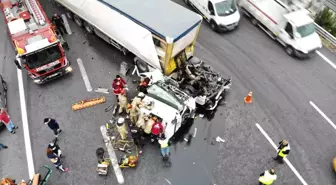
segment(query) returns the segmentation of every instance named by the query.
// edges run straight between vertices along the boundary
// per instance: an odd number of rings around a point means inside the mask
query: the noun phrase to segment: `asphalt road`
[[[286,164],[277,165],[272,158],[276,154],[272,146],[254,124],[259,123],[274,142],[287,138],[291,145],[291,152],[288,159],[309,185],[328,185],[335,184],[336,180],[331,168],[331,162],[336,153],[336,145],[333,141],[336,137],[335,131],[321,115],[311,106],[310,101],[314,102],[332,121],[336,122],[336,112],[333,106],[336,101],[334,94],[336,90],[335,70],[318,55],[308,60],[297,60],[287,56],[280,45],[274,42],[260,30],[251,25],[247,18],[243,17],[239,29],[231,33],[221,34],[213,33],[207,24],[203,23],[199,36],[195,55],[205,60],[225,76],[232,76],[233,84],[224,104],[218,108],[215,117],[211,120],[198,118],[187,133],[194,133],[197,127],[197,134],[189,146],[183,141],[171,147],[171,159],[173,164],[171,168],[165,168],[161,161],[158,148],[148,145],[137,169],[127,169],[123,171],[127,184],[144,184],[148,185],[181,184],[214,185],[256,184],[259,174],[268,168],[275,167],[278,174],[277,184],[298,185],[302,183]],[[52,166],[45,154],[46,145],[53,137],[53,132],[42,123],[44,117],[54,117],[59,121],[65,133],[60,138],[60,145],[66,157],[64,163],[71,169],[65,175],[55,170],[48,184],[117,184],[112,170],[107,177],[98,177],[95,172],[96,162],[95,149],[104,145],[99,127],[109,119],[111,112],[105,113],[104,109],[116,100],[114,96],[106,95],[107,103],[75,112],[71,111],[71,104],[80,100],[105,95],[87,91],[76,60],[81,57],[93,89],[100,87],[109,87],[112,80],[117,73],[121,61],[131,62],[131,58],[125,56],[98,38],[83,33],[85,32],[69,20],[73,34],[66,37],[71,49],[67,54],[74,68],[73,74],[41,86],[36,85],[24,74],[24,84],[26,96],[29,126],[34,159],[35,169],[45,164]],[[17,134],[11,135],[3,129],[0,142],[9,145],[9,149],[0,151],[0,175],[21,179],[28,179],[28,174],[22,128],[16,69],[13,63],[14,54],[9,41],[4,23],[1,18],[1,56],[3,60],[0,67],[0,71],[8,82],[9,88],[9,109],[12,119],[20,127]],[[253,91],[253,104],[243,105],[243,98],[249,91]],[[50,14],[54,11],[59,11],[46,1],[42,1],[45,9]],[[333,62],[336,62],[336,56],[325,49],[319,50]],[[211,141],[219,135],[225,142],[212,144]]]

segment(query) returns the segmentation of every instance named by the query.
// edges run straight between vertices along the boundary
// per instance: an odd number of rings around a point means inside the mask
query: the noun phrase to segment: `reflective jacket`
[[[283,145],[283,141],[281,141],[279,142],[280,146],[278,148],[278,155],[283,158],[287,156],[289,154],[290,150],[290,146],[289,144],[285,145]]]
[[[262,174],[259,178],[259,182],[260,182],[266,185],[270,185],[277,179],[277,175],[275,174],[270,174],[268,170],[264,172],[263,175]]]

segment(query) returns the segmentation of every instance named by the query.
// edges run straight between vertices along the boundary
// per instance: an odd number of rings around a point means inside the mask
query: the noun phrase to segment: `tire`
[[[67,10],[65,14],[68,19],[73,20],[73,13]]]
[[[289,56],[293,56],[294,55],[294,51],[296,51],[292,48],[294,47],[288,46],[285,47],[285,51]]]
[[[210,21],[210,27],[213,31],[217,32],[218,28],[218,26],[215,21],[211,20],[213,21]]]
[[[86,31],[90,34],[93,34],[94,33],[94,29],[92,25],[86,22],[84,22],[84,27]]]
[[[144,72],[148,72],[149,71],[148,66],[145,62],[140,59],[136,61],[136,64],[140,73]]]
[[[75,15],[73,17],[75,22],[79,27],[83,27],[83,22],[79,16]]]
[[[258,24],[258,20],[257,20],[253,17],[252,16],[251,21],[252,25],[257,26]]]

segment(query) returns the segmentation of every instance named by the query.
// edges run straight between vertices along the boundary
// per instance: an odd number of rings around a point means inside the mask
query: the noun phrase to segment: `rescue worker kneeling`
[[[122,89],[120,94],[118,95],[119,109],[118,113],[120,114],[124,112],[123,111],[127,112],[128,105],[128,101],[126,95],[126,90],[124,89]]]
[[[122,140],[126,140],[127,138],[128,133],[127,128],[125,123],[125,119],[123,118],[119,118],[117,122],[117,131],[118,131],[120,135]]]
[[[269,170],[268,170],[261,174],[260,173],[259,181],[259,185],[269,185],[273,184],[273,183],[277,178],[277,176],[274,169],[273,168]]]

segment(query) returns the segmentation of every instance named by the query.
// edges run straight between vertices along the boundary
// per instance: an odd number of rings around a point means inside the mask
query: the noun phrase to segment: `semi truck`
[[[233,30],[234,29],[238,27],[240,19],[240,15],[237,4],[236,0],[184,0],[187,5],[191,5],[196,11],[202,15],[205,20],[209,23],[212,30],[220,32]]]
[[[277,0],[240,0],[239,5],[244,13],[249,16],[253,25],[258,26],[268,34],[272,39],[276,40],[281,43],[284,47],[287,54],[291,56],[296,56],[302,58],[306,58],[314,54],[316,50],[322,48],[322,43],[319,36],[315,30],[314,20],[309,17],[309,12],[301,7],[294,4],[288,5],[281,2]]]
[[[15,63],[19,69],[25,68],[27,70],[30,77],[37,85],[72,72],[72,68],[69,61],[68,61],[58,35],[56,34],[53,26],[47,17],[38,0],[1,0],[1,7],[11,40],[16,52]]]
[[[65,8],[68,19],[73,19],[78,26],[84,27],[87,32],[96,35],[115,47],[125,54],[131,51],[135,56],[135,62],[139,69],[144,72],[153,69],[160,69],[164,74],[169,75],[182,63],[192,56],[194,52],[194,47],[201,24],[202,20],[201,16],[169,0],[146,0],[142,1],[132,0],[115,1],[111,0],[54,0],[60,5]]]

